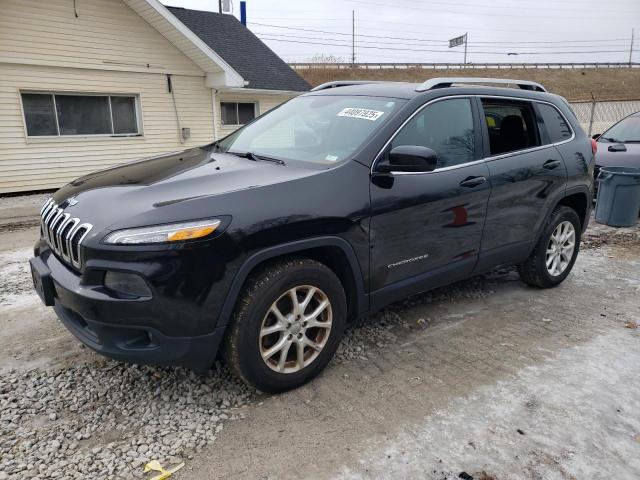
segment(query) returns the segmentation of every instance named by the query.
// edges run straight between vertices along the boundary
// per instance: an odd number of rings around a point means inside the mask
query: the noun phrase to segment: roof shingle
[[[178,7],[166,7],[169,11],[219,55],[248,82],[245,88],[275,90],[298,91],[306,91],[310,88],[309,84],[292,69],[275,53],[247,28],[232,15],[222,14],[206,11],[191,10]]]

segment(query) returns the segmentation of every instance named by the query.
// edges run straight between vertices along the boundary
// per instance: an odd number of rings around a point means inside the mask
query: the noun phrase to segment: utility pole
[[[222,13],[222,0],[218,0],[219,6],[219,13]]]
[[[352,10],[352,68],[355,68],[355,12],[356,11]]]
[[[467,54],[468,36],[468,32],[466,32],[464,36],[465,41],[464,58],[464,64],[466,67],[467,61]]]
[[[629,68],[633,67],[632,66],[632,60],[634,41],[634,28],[632,28],[632,32],[631,39],[629,57]]]

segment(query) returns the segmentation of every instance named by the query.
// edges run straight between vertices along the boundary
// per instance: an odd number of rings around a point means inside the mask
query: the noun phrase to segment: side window
[[[484,98],[482,102],[489,138],[491,156],[539,146],[540,142],[534,113],[531,102],[490,99]]]
[[[551,143],[556,143],[571,138],[572,134],[572,130],[563,116],[556,108],[550,105],[541,103],[537,103],[536,106],[544,124]]]
[[[74,95],[50,93],[21,93],[27,134],[29,137],[44,136],[103,135],[140,135],[140,129],[137,109],[138,97],[133,95],[80,94]]]
[[[223,126],[238,126],[248,123],[256,117],[256,103],[225,102],[220,102],[221,112],[221,120]]]
[[[402,145],[413,145],[424,146],[432,149],[438,154],[438,168],[461,164],[475,160],[475,142],[471,101],[466,98],[439,101],[425,107],[405,125],[392,141],[391,148]]]

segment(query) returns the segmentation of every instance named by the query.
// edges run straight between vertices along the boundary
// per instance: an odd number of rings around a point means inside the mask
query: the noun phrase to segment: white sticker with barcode
[[[356,118],[363,119],[371,121],[375,121],[382,116],[385,112],[381,111],[359,108],[352,108],[345,108],[336,115],[342,117]]]

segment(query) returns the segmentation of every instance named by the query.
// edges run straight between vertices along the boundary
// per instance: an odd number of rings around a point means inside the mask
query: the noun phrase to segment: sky
[[[640,62],[640,0],[393,0],[247,0],[248,27],[287,62],[307,62],[329,57],[345,62],[352,62],[352,11],[355,19],[355,62],[464,62],[464,46],[449,48],[448,39],[468,33],[467,63],[501,62],[628,62],[633,27],[635,32],[633,61]],[[218,0],[161,0],[163,4],[201,10],[218,11]],[[235,16],[239,18],[240,0],[232,0]]]

